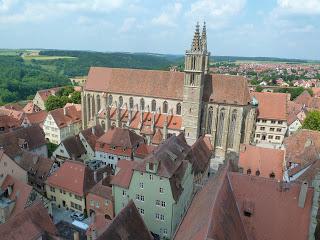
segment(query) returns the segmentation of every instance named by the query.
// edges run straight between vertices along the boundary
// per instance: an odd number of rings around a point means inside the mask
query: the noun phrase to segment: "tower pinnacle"
[[[207,51],[207,43],[206,28],[206,24],[204,21],[203,27],[201,39],[201,46],[203,51]]]
[[[199,28],[199,26],[200,28],[199,23],[197,23],[196,28],[194,35],[194,36],[191,48],[192,51],[197,51],[201,50],[201,42]]]

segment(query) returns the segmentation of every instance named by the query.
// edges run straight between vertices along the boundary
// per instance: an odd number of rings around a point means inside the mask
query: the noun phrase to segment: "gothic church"
[[[201,34],[197,24],[190,50],[185,52],[185,72],[129,69],[117,68],[91,67],[87,80],[82,93],[82,117],[83,129],[99,122],[105,130],[113,126],[129,128],[145,137],[146,141],[151,144],[159,144],[171,135],[183,131],[189,145],[193,144],[200,135],[206,135],[210,137],[215,156],[223,158],[228,151],[239,152],[240,143],[249,143],[252,138],[256,113],[256,108],[252,105],[247,82],[244,77],[209,73],[209,61],[210,53],[207,49],[206,25],[204,24]]]

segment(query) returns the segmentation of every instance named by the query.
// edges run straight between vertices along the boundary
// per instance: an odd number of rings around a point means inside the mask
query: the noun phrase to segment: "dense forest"
[[[64,74],[69,77],[80,76],[87,75],[88,71],[91,66],[102,67],[129,68],[150,69],[168,69],[169,66],[174,63],[172,60],[170,60],[164,56],[160,55],[145,54],[143,53],[139,54],[137,53],[133,54],[129,53],[104,53],[98,52],[76,51],[69,51],[51,50],[49,51],[41,51],[39,54],[43,56],[70,56],[76,58],[70,59],[58,59],[43,61],[43,63],[41,64],[54,65],[57,71]]]
[[[27,64],[21,57],[17,56],[0,56],[0,105],[7,103],[22,100],[28,99],[33,97],[37,90],[42,89],[50,88],[56,86],[61,86],[66,85],[70,83],[67,77],[63,75],[59,74],[55,72],[49,71],[35,64]]]

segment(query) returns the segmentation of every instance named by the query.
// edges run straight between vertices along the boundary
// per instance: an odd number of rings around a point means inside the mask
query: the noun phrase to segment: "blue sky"
[[[42,48],[111,51],[146,52],[182,54],[190,46],[196,22],[206,21],[208,30],[208,47],[213,55],[258,56],[287,57],[291,58],[320,59],[320,0],[182,0],[178,1],[158,0],[0,0],[0,48]]]

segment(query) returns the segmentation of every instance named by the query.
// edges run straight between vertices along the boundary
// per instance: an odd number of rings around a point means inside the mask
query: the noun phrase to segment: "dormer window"
[[[269,177],[271,178],[275,178],[275,173],[273,172],[271,173],[270,173]]]
[[[149,170],[154,171],[154,164],[153,163],[149,163]]]
[[[255,174],[257,175],[255,176],[259,176],[260,175],[260,171],[258,169]]]

